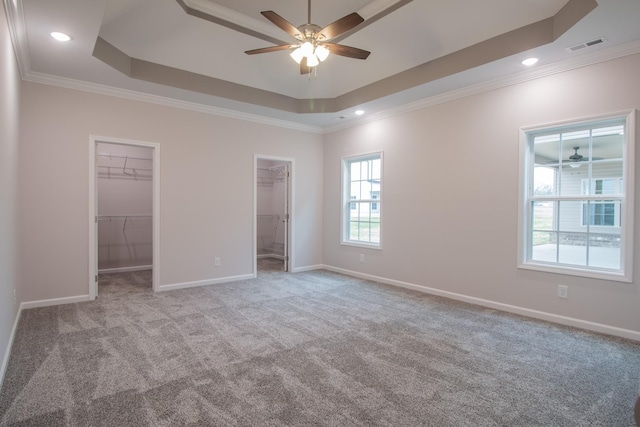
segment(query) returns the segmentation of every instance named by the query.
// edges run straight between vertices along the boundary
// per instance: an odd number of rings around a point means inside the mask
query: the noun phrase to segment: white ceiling
[[[307,22],[307,0],[4,0],[16,44],[23,79],[133,97],[216,111],[251,115],[325,131],[430,98],[503,79],[522,79],[608,57],[640,51],[640,0],[597,0],[598,6],[551,42],[535,43],[528,49],[503,55],[491,47],[482,53],[483,59],[457,70],[452,56],[472,50],[471,46],[510,32],[515,35],[502,38],[500,46],[508,45],[522,27],[553,17],[571,1],[565,0],[316,0],[312,2],[311,21],[323,27],[355,10],[366,22],[338,43],[372,51],[365,61],[332,55],[317,68],[317,76],[300,75],[298,67],[285,51],[249,56],[244,51],[273,45],[264,37],[294,43],[293,38],[264,18],[259,11],[272,10],[296,26]],[[150,72],[130,72],[131,77],[103,61],[96,47],[99,40],[109,45],[118,58],[144,62]],[[567,47],[602,37],[606,43],[569,53]],[[50,31],[63,31],[73,38],[63,45],[49,37]],[[540,56],[540,63],[526,71],[519,61],[530,55]],[[449,69],[453,63],[453,72],[428,77],[430,63]],[[259,38],[228,27],[234,25],[261,33]],[[353,111],[359,108],[367,110],[364,118],[355,118]],[[187,11],[209,15],[211,19],[194,16]],[[217,18],[231,24],[214,23]],[[573,0],[574,4],[591,0]]]

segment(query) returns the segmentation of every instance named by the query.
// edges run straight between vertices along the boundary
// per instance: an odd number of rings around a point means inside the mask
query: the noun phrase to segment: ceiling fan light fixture
[[[315,54],[311,54],[313,55],[307,56],[307,66],[310,68],[317,66],[320,62],[318,58]]]
[[[320,62],[322,62],[328,58],[330,52],[327,48],[322,45],[318,45],[315,50],[315,53],[318,58]]]
[[[580,162],[572,162],[571,164],[570,162],[570,167],[576,169],[574,168],[578,168],[582,165],[581,164]]]
[[[290,54],[291,58],[293,58],[296,63],[300,64],[300,63],[305,56],[301,48],[299,47],[298,47]]]
[[[313,55],[314,49],[314,47],[312,43],[308,41],[305,41],[300,47],[300,49],[303,55],[304,56],[308,58]]]
[[[311,74],[311,69],[327,59],[330,53],[345,57],[365,60],[369,56],[370,52],[360,49],[330,42],[331,40],[355,28],[365,20],[355,11],[324,27],[311,23],[311,0],[308,0],[308,18],[307,23],[297,27],[273,11],[262,11],[261,14],[272,23],[296,39],[296,44],[284,44],[245,51],[246,54],[250,55],[287,50],[291,50],[290,55],[294,61],[300,65],[300,74]]]

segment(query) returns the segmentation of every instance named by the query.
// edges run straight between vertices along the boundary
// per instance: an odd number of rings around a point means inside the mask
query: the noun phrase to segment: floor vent
[[[605,38],[601,37],[596,39],[595,39],[585,42],[571,46],[567,48],[566,49],[571,52],[577,51],[586,48],[598,45],[603,43],[606,41]]]

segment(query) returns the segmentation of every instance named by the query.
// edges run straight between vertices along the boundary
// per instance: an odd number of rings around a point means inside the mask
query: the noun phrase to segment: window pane
[[[551,262],[556,263],[557,261],[557,233],[553,232],[544,232],[534,231],[532,234],[532,248],[531,259],[535,261]]]
[[[359,219],[357,220],[362,221],[370,222],[371,205],[370,203],[360,203]]]
[[[593,129],[592,134],[592,155],[594,161],[601,160],[622,159],[624,154],[624,142],[625,138],[623,125],[617,125],[613,126],[602,127]]]
[[[533,230],[539,231],[542,230],[553,230],[556,228],[554,223],[555,213],[555,202],[533,202],[532,209],[533,226]]]
[[[372,162],[372,174],[371,178],[374,180],[380,181],[381,177],[381,159],[377,158],[379,159],[374,159]]]
[[[559,263],[583,266],[587,266],[587,237],[586,233],[576,233],[562,232],[558,234],[560,240],[558,258]]]
[[[359,240],[358,227],[358,222],[356,221],[351,221],[353,222],[349,222],[349,240]]]
[[[360,199],[362,198],[361,191],[361,181],[351,182],[351,190],[350,188],[351,194],[350,192],[351,199]]]
[[[586,226],[586,225],[600,227],[619,227],[621,203],[618,201],[589,201],[583,203],[583,225]]]
[[[553,134],[536,136],[534,139],[534,164],[537,166],[557,165],[559,163],[560,143],[560,134]]]
[[[362,181],[361,185],[361,189],[362,193],[361,194],[363,199],[371,199],[371,191],[372,193],[371,183],[368,181]]]
[[[360,178],[361,180],[365,180],[369,179],[370,173],[370,165],[369,161],[362,161],[360,164],[360,169],[361,173],[360,174]]]
[[[535,196],[549,196],[557,194],[557,167],[537,166],[534,169],[534,186],[533,191]]]
[[[358,223],[359,230],[358,231],[358,240],[366,242],[370,242],[370,236],[369,232],[370,230],[370,226],[368,222],[364,223],[365,222],[362,222]]]
[[[351,162],[350,165],[350,179],[351,181],[355,181],[359,180],[360,174],[360,162]]]
[[[580,201],[562,201],[558,203],[558,227],[559,231],[570,232],[582,232],[586,231],[582,223],[583,206],[584,202]]]
[[[583,194],[583,190],[582,183],[584,179],[588,180],[589,176],[589,167],[588,163],[584,162],[575,163],[565,162],[561,169],[560,186],[561,188],[560,195],[565,196],[575,196]]]
[[[589,237],[589,266],[601,268],[614,269],[620,269],[621,265],[620,261],[621,257],[621,237],[619,233],[592,233]]]
[[[587,237],[586,230],[581,221],[582,213],[584,202],[578,201],[562,201],[558,203],[559,239],[558,262],[566,264],[585,266],[587,258]]]
[[[378,221],[379,222],[374,222],[370,223],[370,242],[373,243],[380,243],[380,222]]]
[[[590,194],[622,195],[624,191],[622,184],[623,165],[622,161],[604,162],[594,163],[592,169],[592,178],[589,188],[585,185],[588,189]]]

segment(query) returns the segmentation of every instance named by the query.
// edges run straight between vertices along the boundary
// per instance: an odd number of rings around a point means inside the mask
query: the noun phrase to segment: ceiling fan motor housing
[[[572,148],[576,151],[570,157],[569,155],[569,159],[574,162],[581,161],[583,158],[584,157],[577,152],[580,147],[579,146],[575,146]]]
[[[303,37],[298,36],[297,38],[302,41],[307,41],[311,38],[312,39],[316,39],[320,42],[320,39],[324,39],[324,36],[320,32],[323,28],[315,24],[304,24],[300,26],[299,25],[298,29]]]

